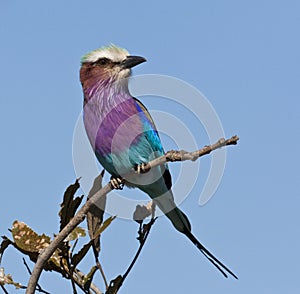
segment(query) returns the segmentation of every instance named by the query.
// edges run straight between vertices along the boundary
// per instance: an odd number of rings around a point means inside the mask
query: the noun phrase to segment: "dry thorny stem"
[[[36,288],[38,280],[45,264],[47,261],[58,247],[73,229],[81,223],[85,218],[87,213],[90,209],[102,196],[107,194],[114,189],[113,188],[110,182],[92,196],[80,209],[77,213],[55,238],[50,244],[39,256],[29,280],[27,289],[25,294],[33,294]],[[144,173],[156,166],[161,165],[167,162],[182,161],[191,160],[193,161],[215,150],[225,146],[232,145],[236,145],[239,139],[236,135],[226,140],[223,138],[219,140],[215,143],[211,145],[203,147],[202,149],[193,152],[181,151],[169,151],[164,155],[142,166],[139,170],[140,172]],[[117,277],[119,282],[123,279],[121,276]],[[149,232],[146,232],[145,237],[147,237]],[[129,274],[126,271],[126,276],[125,277]],[[116,293],[115,291],[110,293]]]

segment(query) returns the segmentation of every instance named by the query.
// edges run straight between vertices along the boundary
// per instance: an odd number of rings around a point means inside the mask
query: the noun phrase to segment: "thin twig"
[[[68,268],[64,267],[65,271],[67,272],[69,276],[72,281],[72,287],[73,293],[77,293],[75,286],[76,285],[85,293],[90,293],[84,287],[83,280],[85,276],[84,274],[79,271],[80,270],[75,269],[71,271]],[[91,282],[90,289],[93,290],[95,293],[100,294],[104,294],[92,283]],[[75,292],[74,290],[75,287]]]
[[[25,258],[22,258],[24,264],[30,276],[32,273],[27,263],[26,262]]]
[[[40,283],[37,283],[36,290],[40,292],[41,293],[50,294],[50,293],[42,289],[42,287],[38,284]],[[23,262],[30,276],[31,276],[32,273],[24,257],[23,259],[22,257],[23,261]],[[25,286],[24,289],[26,288]]]
[[[71,249],[71,253],[70,251],[72,257],[74,251],[79,239],[76,239]]]
[[[156,219],[157,218],[152,218],[149,223],[145,224],[144,227],[145,232],[144,230],[142,233],[143,234],[141,239],[140,240],[140,245],[132,261],[122,278],[122,282],[124,282],[125,278],[126,278],[133,267],[138,258],[145,243],[150,232],[151,228],[154,223]]]
[[[75,273],[71,270],[70,269],[71,274],[70,277],[73,293],[73,294],[77,294],[76,285],[74,280],[74,276],[73,273]]]
[[[145,224],[142,227],[142,223],[141,221],[140,226],[138,231],[139,237],[137,238],[140,242],[140,245],[132,261],[123,276],[119,275],[118,277],[111,281],[109,287],[106,292],[106,294],[117,293],[121,286],[123,285],[124,281],[132,269],[138,258],[140,254],[150,232],[151,228],[154,223],[156,219],[156,218],[152,217],[149,223]]]
[[[69,256],[67,254],[63,254],[61,262],[62,266],[64,267],[66,272],[68,272],[71,282],[73,293],[73,294],[77,294],[76,286],[76,282],[74,276],[74,271],[70,264]],[[63,260],[65,260],[67,268],[66,270]],[[77,238],[76,242],[78,240]],[[74,250],[74,247],[73,248]]]
[[[4,286],[4,284],[3,286],[0,282],[0,285],[2,289],[5,294],[9,294],[9,292],[7,292],[7,291]]]
[[[99,289],[97,287],[94,283],[91,283],[90,287],[90,291],[91,290],[96,294],[103,294],[103,292]],[[86,275],[77,269],[75,269],[74,272],[75,275],[75,272],[79,279],[80,278],[82,280],[83,280],[85,276]],[[84,289],[83,290],[84,292]]]
[[[156,206],[155,202],[151,200],[150,202],[151,204],[151,219],[149,222],[149,223],[142,225],[142,222],[140,222],[140,224],[138,232],[139,235],[138,240],[140,241],[140,245],[137,251],[137,252],[128,268],[124,275],[122,277],[122,284],[126,278],[133,267],[138,258],[145,243],[152,227],[155,222],[157,218],[155,215]]]
[[[96,265],[100,272],[105,284],[105,285],[106,290],[108,287],[108,283],[103,269],[100,262],[99,261],[99,260],[95,255]]]
[[[63,229],[54,239],[44,251],[40,254],[38,258],[31,276],[29,280],[27,289],[25,294],[33,294],[35,290],[38,280],[45,264],[52,255],[56,249],[61,243],[75,227],[83,221],[85,217],[91,206],[97,203],[101,197],[109,193],[113,189],[110,183],[108,183],[100,190],[91,197],[81,208],[77,213]],[[164,155],[152,161],[145,165],[147,168],[148,164],[150,168],[166,163],[166,162],[190,160],[195,160],[200,157],[207,154],[216,149],[220,148],[224,146],[232,145],[236,145],[239,139],[236,135],[231,138],[226,140],[222,138],[214,144],[193,152],[179,151],[172,151],[168,152]]]

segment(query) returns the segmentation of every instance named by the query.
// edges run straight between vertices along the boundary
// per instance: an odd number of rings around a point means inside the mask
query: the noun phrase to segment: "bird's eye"
[[[108,59],[106,58],[101,58],[96,62],[101,65],[106,65],[108,63]]]

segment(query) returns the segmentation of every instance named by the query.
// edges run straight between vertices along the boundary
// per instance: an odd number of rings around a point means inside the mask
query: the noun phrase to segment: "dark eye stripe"
[[[97,63],[101,65],[106,65],[109,61],[109,59],[105,58],[101,58],[97,60]]]

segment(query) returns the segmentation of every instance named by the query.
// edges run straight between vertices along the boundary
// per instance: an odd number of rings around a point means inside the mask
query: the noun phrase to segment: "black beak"
[[[121,66],[128,69],[133,67],[141,63],[146,62],[146,59],[144,57],[136,56],[128,56],[125,60],[121,62]]]

